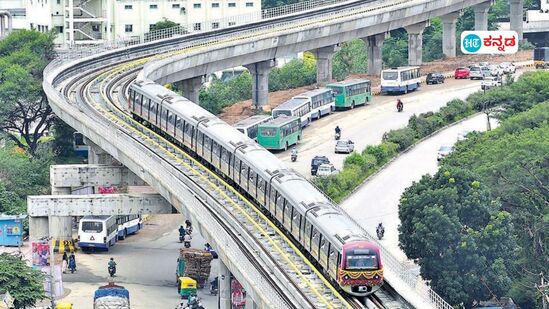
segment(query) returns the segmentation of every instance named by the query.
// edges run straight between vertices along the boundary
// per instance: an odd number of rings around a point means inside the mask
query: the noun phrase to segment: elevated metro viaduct
[[[346,14],[342,11],[340,16],[333,16],[318,23],[311,23],[292,28],[273,30],[261,36],[240,37],[236,40],[207,46],[194,52],[149,64],[140,75],[141,78],[149,78],[161,83],[184,81],[188,89],[198,84],[197,78],[218,70],[243,64],[251,68],[255,83],[255,103],[261,105],[261,98],[266,98],[266,73],[272,66],[276,58],[304,50],[313,50],[319,60],[319,81],[328,80],[331,57],[340,43],[357,37],[367,40],[371,57],[370,70],[380,70],[381,44],[388,31],[402,27],[408,27],[413,43],[412,60],[418,61],[417,57],[420,44],[422,30],[432,17],[442,16],[444,25],[445,36],[444,53],[450,56],[455,55],[455,24],[460,11],[466,7],[479,5],[477,23],[480,27],[486,19],[481,0],[432,0],[430,1],[402,1],[357,14]],[[209,220],[200,215],[199,209],[206,203],[217,203],[197,194],[200,190],[188,180],[174,179],[173,166],[158,166],[158,162],[152,157],[135,155],[139,153],[148,153],[142,147],[133,143],[104,123],[96,121],[71,104],[52,86],[55,78],[75,62],[55,68],[48,72],[44,87],[55,113],[70,125],[85,135],[144,180],[149,183],[179,211],[199,222],[205,222]],[[231,243],[219,227],[200,230],[212,244]],[[231,261],[242,261],[242,257],[238,258],[238,253],[230,252],[221,252],[220,256],[225,262],[229,261],[228,267],[239,277],[246,278]],[[244,283],[246,289],[255,294],[254,300],[262,300],[259,289],[255,289],[251,280]],[[91,56],[86,61],[103,57],[108,54]],[[139,51],[132,47],[132,53]],[[259,301],[258,306],[265,306]]]

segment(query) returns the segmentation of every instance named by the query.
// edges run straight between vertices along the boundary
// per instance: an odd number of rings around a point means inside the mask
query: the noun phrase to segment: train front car
[[[374,292],[380,288],[384,281],[382,263],[378,246],[366,240],[360,240],[347,243],[343,245],[341,263],[338,272],[338,282],[342,290],[349,294],[356,296],[366,296]]]

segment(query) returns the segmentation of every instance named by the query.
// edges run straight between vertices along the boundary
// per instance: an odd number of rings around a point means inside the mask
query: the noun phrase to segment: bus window
[[[383,72],[383,79],[386,80],[397,80],[398,78],[398,73],[396,72]]]
[[[261,136],[268,137],[275,136],[276,134],[276,129],[274,128],[260,128],[260,132]]]

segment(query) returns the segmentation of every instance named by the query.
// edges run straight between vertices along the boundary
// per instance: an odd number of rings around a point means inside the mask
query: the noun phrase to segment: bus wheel
[[[318,119],[320,119],[322,115],[321,116],[321,111],[318,111]]]
[[[351,109],[354,109],[355,105],[355,104],[354,100],[351,105]]]
[[[408,92],[408,88],[409,87],[405,86],[404,94],[407,94]]]
[[[286,151],[288,148],[288,142],[286,142],[285,145],[284,150]]]

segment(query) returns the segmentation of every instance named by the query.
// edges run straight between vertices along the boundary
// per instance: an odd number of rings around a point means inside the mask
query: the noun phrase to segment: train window
[[[218,157],[219,157],[219,144],[216,142],[212,140],[212,144],[213,144],[212,148],[212,152]]]
[[[224,148],[221,148],[221,157],[222,161],[227,162],[225,163],[229,163],[229,155],[228,151]]]
[[[177,128],[181,133],[183,130],[183,122],[180,117],[179,119],[178,117],[176,124],[177,122],[176,128],[177,126]]]
[[[168,111],[168,122],[173,126],[175,122],[175,115],[172,113]]]
[[[197,143],[201,145],[203,144],[203,133],[199,131],[198,130],[197,137]]]
[[[240,172],[239,174],[240,168],[240,161],[236,156],[235,158],[233,167],[235,172],[233,173],[239,176],[235,176],[237,182],[239,182],[239,180]]]
[[[248,178],[248,169],[245,163],[241,163],[241,170],[240,181],[245,183]]]
[[[250,185],[254,187],[256,186],[256,181],[255,183],[256,177],[256,173],[252,171],[250,171],[249,180]]]
[[[337,259],[338,255],[336,251],[335,250],[334,246],[330,245],[329,256],[329,267],[330,269],[336,267],[337,267]],[[335,268],[334,270],[331,271],[335,271]]]
[[[211,149],[211,141],[209,137],[205,135],[204,136],[204,144],[203,142],[204,148],[209,149]]]
[[[265,189],[266,183],[263,179],[259,178],[259,182],[258,187],[259,191],[264,192],[265,192]]]
[[[187,135],[191,135],[191,125],[189,123],[185,123],[185,132]]]
[[[138,106],[140,106],[142,101],[142,98],[143,96],[139,94],[136,97],[135,101],[135,105]]]
[[[314,228],[313,228],[311,240],[311,252],[315,252],[318,253],[319,243],[320,239],[318,231]],[[316,258],[318,258],[318,254],[317,256],[312,255]]]
[[[134,104],[132,104],[134,101],[134,96],[135,92],[134,91],[130,89],[129,92],[129,105],[130,109],[135,110],[134,108]]]
[[[150,113],[155,114],[156,114],[156,108],[157,104],[152,103],[150,106]]]
[[[271,186],[270,198],[273,204],[274,203],[276,202],[276,193],[277,193],[275,189]]]

